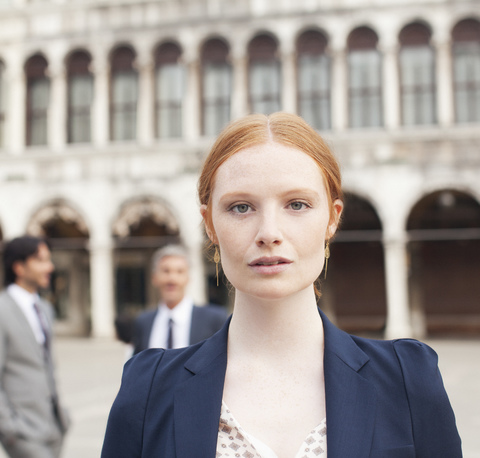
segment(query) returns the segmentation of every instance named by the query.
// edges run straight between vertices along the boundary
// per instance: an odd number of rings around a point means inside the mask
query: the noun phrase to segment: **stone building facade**
[[[321,132],[341,160],[347,201],[343,226],[332,247],[328,281],[324,281],[321,304],[342,328],[355,332],[382,332],[389,337],[451,332],[479,333],[480,321],[480,0],[420,0],[414,3],[389,0],[0,0],[0,230],[3,241],[26,232],[48,236],[57,268],[50,293],[58,312],[58,331],[70,334],[112,335],[115,315],[156,301],[149,283],[149,259],[154,249],[170,241],[182,240],[192,253],[192,294],[196,301],[229,302],[227,287],[211,287],[212,265],[207,259],[196,194],[196,183],[201,162],[219,129],[229,121],[251,112],[296,111]]]

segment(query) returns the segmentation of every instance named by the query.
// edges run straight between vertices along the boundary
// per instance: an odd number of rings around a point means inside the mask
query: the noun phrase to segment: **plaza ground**
[[[120,342],[108,339],[81,339],[59,338],[56,342],[56,354],[59,389],[65,404],[70,410],[73,422],[72,428],[67,437],[62,458],[99,458],[108,412],[119,387],[122,368],[125,358],[125,347]],[[458,427],[463,441],[464,458],[480,458],[480,372],[480,340],[448,340],[431,340],[427,341],[439,354],[440,366],[448,393],[456,414]],[[0,458],[5,458],[4,454],[0,451]]]

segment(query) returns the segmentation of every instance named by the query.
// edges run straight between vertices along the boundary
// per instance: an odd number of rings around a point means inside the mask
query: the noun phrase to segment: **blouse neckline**
[[[259,439],[246,432],[235,418],[223,399],[219,425],[216,458],[278,458],[275,452],[266,444]],[[324,418],[319,425],[309,432],[293,458],[327,458],[326,426],[326,418]]]

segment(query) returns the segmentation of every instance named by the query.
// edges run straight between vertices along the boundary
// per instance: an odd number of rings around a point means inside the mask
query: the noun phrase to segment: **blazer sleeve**
[[[163,350],[158,350],[154,359],[150,357],[135,357],[129,360],[125,365],[120,389],[110,411],[102,450],[101,458],[138,458],[142,457],[144,422],[148,401],[155,372],[164,354]]]
[[[454,413],[448,398],[438,366],[438,356],[429,346],[414,340],[399,340],[394,343],[394,348],[402,370],[407,397],[411,413],[416,455],[419,458],[437,458],[441,457],[456,458],[462,458],[461,441],[457,430]]]
[[[1,381],[3,380],[3,373],[4,373],[7,355],[7,338],[6,331],[4,328],[4,319],[0,324],[0,437],[9,442],[14,438],[17,432],[16,426],[14,420],[15,417],[8,399],[7,393],[5,391]]]

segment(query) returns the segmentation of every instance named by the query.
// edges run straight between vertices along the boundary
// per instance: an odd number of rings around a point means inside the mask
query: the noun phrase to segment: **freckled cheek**
[[[247,254],[252,242],[247,228],[237,222],[229,220],[227,224],[223,224],[220,222],[214,225],[218,241],[220,245],[221,253],[221,261],[225,271],[228,274],[233,268],[233,271],[237,270],[240,266],[244,265]]]
[[[296,238],[299,248],[307,257],[312,257],[323,256],[325,240],[326,224],[318,224],[310,227],[306,226],[303,226],[303,230],[299,231],[297,226]]]

